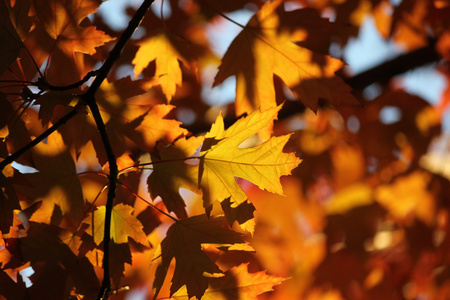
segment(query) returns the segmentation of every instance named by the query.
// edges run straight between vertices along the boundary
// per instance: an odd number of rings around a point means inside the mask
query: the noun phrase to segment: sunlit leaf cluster
[[[121,8],[107,8],[121,0],[0,0],[0,299],[124,299],[140,293],[143,299],[444,299],[450,298],[450,184],[448,135],[444,131],[450,99],[450,4],[439,0],[340,0],[248,0],[244,1],[178,0],[136,1]],[[360,74],[353,74],[342,55],[350,44],[361,35],[369,22],[378,36],[399,49],[399,57]],[[431,101],[409,91],[403,73],[426,64],[448,85]],[[115,9],[132,21],[120,31],[108,15],[108,9]]]

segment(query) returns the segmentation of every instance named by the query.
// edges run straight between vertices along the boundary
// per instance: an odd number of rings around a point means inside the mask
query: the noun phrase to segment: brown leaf
[[[73,157],[70,151],[64,143],[60,134],[56,132],[48,137],[47,143],[41,143],[34,147],[33,152],[33,159],[35,163],[35,168],[40,172],[36,173],[29,173],[24,175],[29,182],[29,185],[22,181],[19,190],[27,196],[27,204],[30,205],[38,202],[42,202],[41,207],[33,213],[30,221],[40,222],[48,224],[52,223],[52,218],[59,208],[67,223],[64,225],[60,225],[69,229],[76,229],[84,214],[84,200],[80,182],[77,174]]]
[[[175,272],[172,279],[172,284],[170,290],[172,295],[184,285],[186,285],[188,297],[196,296],[199,300],[203,295],[208,286],[208,278],[204,275],[219,273],[223,272],[218,267],[202,250],[202,244],[219,244],[226,245],[240,243],[245,243],[241,235],[227,228],[226,227],[226,220],[222,217],[214,217],[208,218],[204,215],[200,215],[178,221],[170,227],[165,238],[161,244],[161,262],[158,268],[155,276],[154,287],[156,290],[154,298],[157,296],[164,280],[169,266],[174,257],[176,261]]]
[[[253,273],[248,273],[248,263],[232,268],[224,273],[225,276],[211,280],[210,287],[206,290],[204,296],[200,299],[207,300],[221,300],[236,299],[247,300],[256,299],[258,295],[266,292],[273,291],[273,286],[280,284],[285,278],[269,275],[264,271]],[[181,300],[184,299],[190,299],[187,294],[186,288],[183,287],[173,295],[173,299]]]
[[[179,193],[179,188],[185,188],[195,192],[199,193],[198,186],[198,166],[186,164],[183,159],[192,155],[200,146],[205,137],[191,137],[188,139],[182,138],[175,141],[173,145],[165,146],[162,143],[158,144],[151,156],[153,164],[153,170],[147,179],[148,189],[151,196],[154,200],[159,195],[162,199],[169,212],[173,211],[180,218],[186,218],[187,214],[185,210],[186,205]]]
[[[9,13],[4,1],[0,1],[0,76],[8,67],[18,56],[22,47],[24,47],[21,39],[13,25],[10,18]]]

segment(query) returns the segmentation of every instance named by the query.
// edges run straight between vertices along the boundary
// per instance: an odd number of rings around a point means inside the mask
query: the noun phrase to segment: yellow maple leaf
[[[235,177],[243,178],[255,184],[260,188],[278,194],[283,194],[280,177],[291,174],[291,170],[302,161],[292,153],[283,153],[282,150],[291,135],[286,135],[278,137],[273,137],[260,145],[255,147],[242,149],[238,146],[245,140],[264,128],[275,119],[281,106],[262,112],[256,111],[246,117],[240,119],[225,131],[222,115],[218,116],[209,133],[206,134],[206,139],[201,152],[199,171],[199,183],[204,194],[204,206],[208,207],[215,201],[222,201],[230,197],[231,207],[236,207],[247,200],[247,196],[237,183]]]
[[[294,28],[280,24],[286,12],[282,8],[284,0],[275,0],[267,3],[255,14],[229,47],[223,58],[213,85],[218,85],[231,76],[236,76],[236,114],[249,113],[259,108],[263,110],[276,106],[275,97],[275,90],[273,80],[274,75],[280,77],[283,81],[306,106],[316,111],[319,98],[323,98],[334,104],[356,104],[357,100],[350,94],[350,87],[345,84],[342,79],[336,77],[334,73],[343,66],[343,62],[327,55],[319,54],[297,45],[293,42],[302,42],[309,33],[303,28]],[[313,62],[313,58],[321,62],[320,64]]]
[[[123,204],[118,204],[113,207],[111,217],[111,237],[116,244],[127,243],[129,237],[138,242],[145,245],[148,244],[146,236],[143,230],[143,226],[139,220],[132,215],[133,209],[131,206]],[[87,229],[87,233],[93,236],[95,242],[98,246],[103,241],[104,235],[105,209],[106,210],[105,206],[99,206],[96,211],[85,219],[85,223],[92,225]]]
[[[186,65],[188,65],[186,58],[181,54],[175,45],[174,39],[168,32],[164,31],[142,41],[133,61],[135,77],[136,78],[150,62],[155,61],[156,65],[155,77],[156,81],[161,87],[163,92],[166,96],[169,103],[175,94],[176,86],[180,86],[182,82],[182,74],[179,63],[179,60]]]

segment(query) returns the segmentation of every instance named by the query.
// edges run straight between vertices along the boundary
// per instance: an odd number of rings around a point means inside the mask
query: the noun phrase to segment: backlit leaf
[[[181,54],[175,45],[175,39],[169,32],[166,31],[160,32],[140,42],[140,47],[133,61],[135,77],[136,78],[150,62],[155,61],[156,67],[155,77],[157,82],[161,87],[169,103],[175,94],[176,86],[181,86],[182,80],[182,74],[179,63],[181,62],[188,66],[186,58]]]
[[[94,26],[84,27],[80,26],[81,21],[90,14],[95,12],[100,2],[93,0],[86,1],[78,0],[34,0],[34,6],[37,14],[45,29],[51,38],[55,40],[56,44],[67,56],[72,57],[74,52],[80,52],[90,54],[95,54],[95,48],[113,39],[102,31],[96,30]]]
[[[11,178],[16,170],[14,170],[12,166],[8,165],[0,174],[0,230],[3,234],[9,232],[10,227],[13,223],[14,214],[14,210],[20,209],[20,204],[11,181]]]
[[[435,220],[435,210],[433,198],[429,191],[425,189],[430,179],[428,173],[417,171],[409,175],[397,178],[393,184],[385,184],[378,186],[375,192],[375,199],[383,206],[396,218],[403,220],[411,220],[411,216],[415,216],[426,224],[432,225]]]
[[[215,78],[214,85],[221,84],[227,77],[236,76],[236,111],[237,115],[254,111],[258,109],[265,110],[276,106],[273,79],[274,75],[280,77],[283,81],[306,106],[316,111],[319,98],[323,98],[336,105],[345,104],[357,104],[356,100],[350,93],[350,89],[340,78],[336,77],[334,73],[343,66],[343,62],[330,56],[315,53],[293,43],[304,41],[308,35],[307,28],[284,28],[281,24],[285,15],[292,14],[296,12],[285,12],[283,8],[283,0],[267,2],[252,18],[241,32],[234,40],[223,57],[221,66]],[[312,60],[320,60],[320,64]],[[314,28],[314,23],[309,25]],[[306,45],[312,45],[309,41]]]
[[[204,206],[208,207],[216,201],[222,201],[230,197],[231,207],[236,207],[247,200],[247,196],[237,183],[235,177],[243,178],[255,184],[260,188],[278,194],[283,194],[280,177],[289,174],[301,161],[295,154],[282,152],[284,146],[289,139],[290,135],[271,138],[267,141],[255,147],[243,149],[238,147],[242,142],[264,128],[275,118],[281,106],[262,112],[256,111],[246,117],[240,119],[225,131],[222,115],[220,115],[207,134],[205,142],[202,148],[199,175],[199,183],[204,195]]]
[[[145,245],[148,244],[146,236],[142,229],[143,227],[140,221],[132,215],[133,209],[131,206],[123,204],[118,204],[113,207],[111,219],[111,237],[116,244],[127,243],[129,237],[138,242]],[[88,229],[87,232],[92,235],[96,244],[98,245],[103,241],[104,233],[105,211],[106,210],[105,206],[100,206],[94,213],[84,221],[91,225]]]

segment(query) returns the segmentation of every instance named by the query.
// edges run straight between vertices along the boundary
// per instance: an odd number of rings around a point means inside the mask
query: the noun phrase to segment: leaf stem
[[[88,81],[90,78],[96,76],[98,72],[98,70],[93,70],[89,72],[82,78],[82,79],[77,82],[64,86],[55,86],[50,84],[46,81],[44,77],[40,77],[37,81],[38,82],[33,82],[32,84],[43,90],[64,91],[77,88]]]
[[[245,26],[241,24],[227,16],[216,8],[210,4],[206,1],[202,0],[199,1],[204,5],[208,7],[216,13],[227,20],[236,25],[242,28],[243,30],[245,27]]]
[[[136,197],[140,199],[146,203],[151,207],[159,212],[164,215],[170,218],[176,222],[180,221],[176,218],[160,209],[150,202],[141,196],[119,181],[119,184],[126,189]]]
[[[85,175],[89,174],[98,175],[104,177],[108,177],[108,175],[102,172],[92,171],[85,171],[77,173],[77,175]]]
[[[139,164],[124,168],[119,171],[120,174],[125,173],[127,170],[135,168],[140,168],[146,166],[158,164],[169,163],[171,162],[184,161],[192,159],[199,159],[202,157],[198,156],[189,156],[191,157],[173,159],[165,160],[161,160],[145,163]]]

